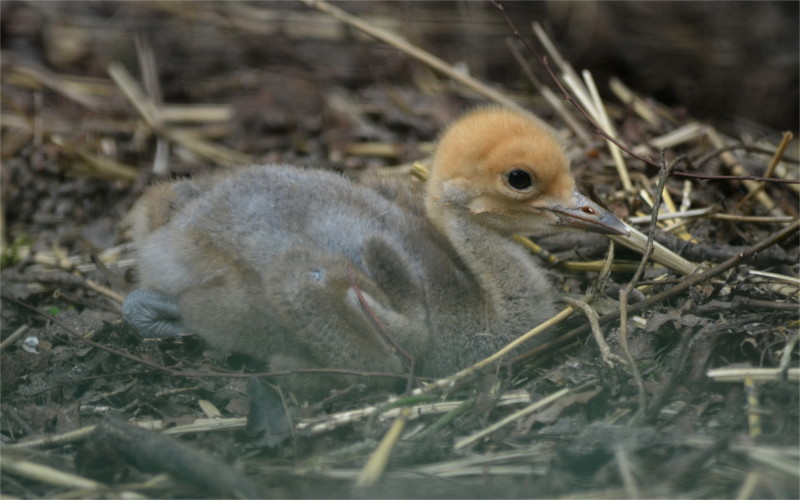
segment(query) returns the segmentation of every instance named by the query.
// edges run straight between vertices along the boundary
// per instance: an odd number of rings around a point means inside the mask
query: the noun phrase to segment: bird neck
[[[495,315],[511,314],[521,306],[517,302],[530,300],[540,290],[548,290],[549,285],[543,271],[535,263],[528,252],[508,235],[502,233],[488,225],[479,223],[462,207],[429,203],[426,207],[429,219],[445,237],[473,275],[483,293],[484,298]]]

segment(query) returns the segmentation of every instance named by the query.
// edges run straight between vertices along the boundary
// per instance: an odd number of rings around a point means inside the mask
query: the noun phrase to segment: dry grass
[[[53,21],[42,4],[17,4],[6,9],[19,22],[36,19],[48,68],[19,51],[4,57],[2,126],[3,194],[3,433],[2,488],[13,496],[132,497],[220,496],[188,486],[178,470],[169,481],[108,452],[97,438],[97,425],[110,413],[162,436],[175,436],[237,464],[235,473],[258,484],[265,497],[702,497],[797,497],[800,463],[798,448],[798,183],[768,183],[766,178],[798,181],[797,141],[735,138],[636,93],[619,80],[610,82],[613,95],[602,95],[589,72],[577,73],[538,24],[534,35],[544,47],[564,88],[621,148],[592,132],[584,117],[548,87],[545,69],[511,38],[515,73],[531,78],[537,96],[481,79],[397,33],[403,26],[381,8],[359,18],[323,1],[302,1],[319,13],[286,4],[192,3],[126,3],[121,10],[159,24],[138,38],[120,28],[98,28],[111,7],[62,6],[65,20]],[[555,237],[521,241],[557,270],[562,288],[583,298],[486,360],[446,379],[425,382],[404,397],[351,393],[326,401],[297,405],[284,441],[256,447],[247,433],[243,364],[207,360],[198,341],[137,344],[117,319],[118,304],[126,289],[121,277],[135,262],[128,238],[118,225],[126,209],[152,177],[190,174],[213,165],[231,168],[250,162],[297,161],[357,172],[369,167],[408,171],[425,178],[425,159],[436,131],[458,108],[473,100],[536,108],[566,140],[584,185],[638,229],[630,239],[612,237],[615,247],[591,242],[581,250]],[[210,58],[171,71],[163,54],[172,45]],[[566,332],[560,339],[520,355],[515,346],[551,327]],[[475,16],[476,31],[511,35],[492,10]],[[241,54],[252,51],[285,58],[258,65]],[[703,175],[708,180],[660,175],[669,168]],[[18,302],[55,315],[58,323],[44,322]],[[25,352],[21,342],[36,335],[40,347]],[[324,39],[327,63],[312,56]],[[365,60],[375,64],[368,78],[358,72]],[[379,72],[401,79],[390,85]],[[628,153],[651,159],[650,166]]]

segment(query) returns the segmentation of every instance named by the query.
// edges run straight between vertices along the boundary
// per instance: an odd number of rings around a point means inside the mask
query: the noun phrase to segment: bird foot
[[[165,338],[182,336],[187,334],[187,330],[182,321],[177,301],[172,297],[156,291],[145,289],[137,289],[127,295],[122,305],[122,315],[124,320],[136,327],[140,335],[145,338]]]

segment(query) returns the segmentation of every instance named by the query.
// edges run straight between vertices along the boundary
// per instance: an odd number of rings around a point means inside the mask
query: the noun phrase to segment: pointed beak
[[[575,191],[574,198],[574,205],[569,207],[557,204],[550,205],[547,209],[555,214],[558,219],[557,225],[585,230],[603,234],[629,236],[630,230],[627,225],[613,214],[590,200],[580,193]]]

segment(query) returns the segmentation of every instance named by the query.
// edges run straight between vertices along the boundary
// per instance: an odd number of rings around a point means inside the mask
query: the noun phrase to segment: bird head
[[[477,223],[489,226],[502,233],[532,234],[546,232],[558,227],[571,227],[606,234],[629,235],[629,229],[621,220],[577,191],[564,149],[548,127],[536,117],[527,113],[500,107],[484,107],[468,113],[453,123],[443,134],[439,140],[427,189],[426,210],[437,225],[446,209],[456,209]]]

